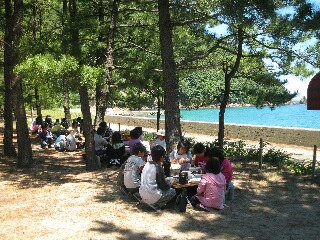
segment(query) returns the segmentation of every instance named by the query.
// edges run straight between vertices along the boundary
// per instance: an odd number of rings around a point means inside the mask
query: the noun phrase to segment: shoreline
[[[268,148],[273,147],[278,148],[276,149],[281,149],[291,155],[291,159],[299,161],[312,160],[313,158],[313,154],[314,148],[310,147],[293,145],[284,144],[280,144],[268,142],[264,142],[268,145]],[[198,142],[211,142],[218,138],[217,136],[205,135],[204,134],[186,133],[184,136],[188,138],[193,138]],[[260,142],[259,141],[247,140],[232,138],[225,138],[226,141],[234,142],[241,141],[239,140],[244,141],[247,146],[259,146]],[[119,125],[113,123],[109,126],[115,131],[121,130],[119,131],[130,130],[132,129],[137,126],[127,125],[120,125],[120,129],[119,130]],[[155,133],[157,132],[155,128],[145,128],[144,126],[143,131],[151,133]]]
[[[157,114],[157,110],[155,109],[132,110],[119,108],[108,108],[106,112],[106,118],[108,115],[112,116],[121,116],[125,117],[128,116],[135,117],[139,117],[151,119],[156,119]],[[305,127],[295,126],[295,124],[291,125],[284,126],[278,125],[267,125],[268,123],[265,125],[252,123],[245,123],[229,122],[225,122],[225,126],[226,125],[251,126],[263,128],[265,127],[268,128],[286,128],[290,129],[307,130],[313,130],[317,131],[320,130],[319,128],[309,127],[311,126]],[[219,124],[219,122],[217,121],[189,120],[181,118],[184,116],[181,116],[180,120],[183,121],[195,122],[200,123],[206,123]],[[253,107],[255,106],[249,105],[244,106],[246,105],[239,106],[239,103],[236,107],[231,105],[227,108],[249,107]],[[161,113],[161,120],[164,120],[164,110],[161,110],[160,115]],[[207,107],[203,107],[198,109],[217,109],[214,107],[209,107],[211,106]],[[303,103],[295,103],[293,104],[285,104],[288,105],[307,105]],[[181,108],[180,110],[181,110],[185,111],[189,109]],[[95,114],[95,110],[91,111]]]
[[[265,142],[280,144],[308,147],[312,147],[314,145],[320,146],[320,130],[303,129],[279,127],[270,127],[250,125],[232,124],[225,124],[225,139],[241,139],[245,141],[259,141],[260,137]],[[217,123],[213,123],[190,121],[180,120],[182,132],[186,134],[205,135],[215,138],[218,134],[219,125]],[[144,128],[156,128],[157,123],[155,118],[124,116],[106,115],[104,120],[109,123],[131,126],[141,126]],[[165,120],[160,119],[160,129],[165,129]]]

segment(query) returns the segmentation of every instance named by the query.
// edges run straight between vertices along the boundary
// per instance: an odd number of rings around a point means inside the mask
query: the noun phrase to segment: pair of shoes
[[[140,202],[141,200],[142,202],[142,199],[139,193],[139,192],[132,194],[133,198],[134,198]]]
[[[222,209],[218,209],[210,207],[208,207],[202,204],[198,204],[197,206],[198,210],[210,212],[221,212],[224,210]]]
[[[120,186],[120,190],[127,196],[131,195],[130,194],[126,188],[125,186]]]
[[[120,159],[111,159],[110,162],[110,164],[115,165],[120,165]]]
[[[157,204],[146,204],[153,209],[158,212],[162,210],[161,209]]]

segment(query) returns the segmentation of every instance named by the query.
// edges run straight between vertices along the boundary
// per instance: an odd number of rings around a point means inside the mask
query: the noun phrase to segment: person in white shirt
[[[65,145],[66,143],[65,147],[67,151],[75,151],[77,147],[76,139],[72,133],[68,129],[66,132]]]
[[[66,151],[64,150],[71,151],[75,151],[77,147],[76,144],[76,140],[72,133],[72,131],[66,129],[65,134],[61,134],[56,140],[54,145],[57,150],[61,152]]]
[[[157,136],[155,140],[155,141],[152,142],[151,147],[151,148],[157,145],[159,145],[163,147],[165,150],[166,148],[165,133],[163,130],[159,130],[156,134]]]
[[[125,164],[124,173],[124,184],[128,192],[135,193],[139,192],[140,183],[142,170],[145,164],[144,160],[142,159],[144,156],[146,152],[146,150],[145,146],[141,143],[135,143],[133,147],[133,155],[131,155],[128,159]]]
[[[63,152],[65,149],[65,142],[66,136],[64,131],[63,133],[59,135],[59,138],[58,136],[54,144],[55,149],[61,152]]]
[[[139,192],[143,202],[151,206],[152,208],[157,210],[165,206],[169,201],[175,197],[176,193],[175,189],[171,188],[171,184],[165,181],[164,172],[162,166],[163,160],[164,162],[166,152],[164,148],[159,145],[155,145],[151,150],[152,161],[148,161],[145,166],[142,172],[141,179],[141,184],[139,190]]]
[[[177,149],[172,151],[169,156],[169,157],[171,164],[180,164],[181,170],[184,171],[188,171],[190,166],[191,166],[192,156],[191,152],[189,150],[191,145],[189,141],[185,139],[182,140],[177,143]]]
[[[108,143],[104,137],[103,139],[103,137],[105,133],[105,129],[101,127],[100,126],[97,130],[96,134],[94,134],[95,151],[96,155],[100,156],[101,155],[105,154],[104,147],[105,147],[109,144]]]

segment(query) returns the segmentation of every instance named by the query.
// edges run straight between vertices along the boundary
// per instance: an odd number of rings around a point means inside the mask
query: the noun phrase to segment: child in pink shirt
[[[233,176],[233,171],[232,166],[229,159],[225,158],[222,152],[219,148],[215,147],[217,148],[210,149],[210,151],[209,155],[212,157],[216,157],[218,158],[220,163],[221,171],[225,177],[226,179],[226,186],[227,190],[228,188]]]
[[[199,207],[205,209],[209,208],[213,208],[219,210],[224,209],[225,191],[226,185],[226,181],[225,176],[221,173],[219,159],[215,157],[210,157],[206,165],[206,174],[202,176],[202,177],[198,185],[197,192],[196,196],[191,199],[191,202],[194,207]]]

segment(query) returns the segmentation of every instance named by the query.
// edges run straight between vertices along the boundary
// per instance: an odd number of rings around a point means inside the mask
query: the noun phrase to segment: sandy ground
[[[300,176],[292,174],[283,169],[274,169],[264,166],[262,170],[258,170],[258,165],[251,163],[233,163],[234,170],[235,200],[225,202],[229,206],[222,212],[207,212],[197,211],[188,206],[185,213],[180,212],[173,202],[160,212],[156,212],[123,194],[116,186],[115,179],[117,172],[117,168],[104,168],[96,172],[85,172],[85,164],[80,152],[60,153],[54,150],[41,151],[37,142],[33,138],[33,146],[35,165],[30,169],[17,169],[14,159],[7,158],[3,154],[3,129],[1,129],[0,176],[0,239],[6,240],[19,239],[196,239],[319,239],[320,233],[319,223],[320,205],[320,182],[317,178],[315,182],[310,181],[310,176]]]

